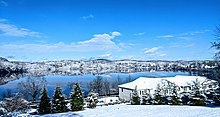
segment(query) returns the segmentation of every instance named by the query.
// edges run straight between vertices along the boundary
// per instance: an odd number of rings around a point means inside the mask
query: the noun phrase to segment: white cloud
[[[133,35],[137,36],[141,36],[145,34],[145,32],[139,32],[141,33],[136,33]]]
[[[157,56],[162,57],[163,57],[167,55],[168,54],[162,53]]]
[[[159,46],[156,46],[158,47],[148,48],[143,49],[146,51],[144,51],[145,55],[147,55],[148,58],[154,59],[158,59],[158,58],[166,56],[167,54],[159,50],[163,47]]]
[[[59,52],[80,52],[99,51],[120,51],[122,50],[116,43],[111,40],[120,35],[120,33],[118,32],[112,32],[111,35],[107,34],[98,34],[94,35],[92,39],[83,41],[81,42],[66,44],[62,42],[51,44],[40,43],[38,44],[8,44],[2,45],[0,46],[0,50],[7,52],[14,52],[33,53],[46,53],[50,52],[54,53]]]
[[[16,25],[10,24],[8,23],[6,19],[0,19],[0,35],[5,36],[20,37],[24,37],[28,36],[33,37],[41,37],[39,32],[35,32],[28,29],[17,27]]]
[[[121,48],[113,41],[111,40],[114,39],[116,37],[121,35],[120,32],[111,32],[111,35],[104,33],[106,34],[99,34],[93,35],[93,38],[92,39],[80,42],[77,43],[81,46],[89,47],[91,49],[100,49],[109,50],[107,49],[121,50]]]
[[[148,54],[154,54],[160,49],[162,48],[159,46],[157,47],[149,48],[145,48],[145,52],[143,53]]]
[[[161,36],[156,37],[158,38],[173,38],[175,36],[171,35],[165,35]]]
[[[112,53],[107,53],[102,55],[101,56],[101,57],[106,58],[108,58],[112,56]]]
[[[181,48],[179,47],[184,48],[190,48],[195,46],[195,43],[188,43],[184,42],[180,42],[178,43],[171,43],[171,46],[169,47],[177,48]]]
[[[85,20],[89,19],[93,19],[94,17],[95,16],[91,14],[87,16],[82,16],[81,19]]]
[[[205,33],[208,32],[212,31],[207,29],[205,30],[195,31],[183,33],[179,34],[181,36],[192,36]]]
[[[112,35],[112,36],[116,37],[117,36],[121,36],[121,33],[116,31],[111,33]]]
[[[204,29],[206,30],[194,31],[188,32],[176,34],[171,34],[167,35],[157,36],[157,38],[178,38],[182,39],[187,38],[190,36],[193,36],[206,33],[211,31],[212,30]]]
[[[2,0],[1,2],[0,0],[0,6],[2,6],[7,7],[8,5],[8,3]]]
[[[125,48],[123,49],[129,48],[135,45],[136,44],[128,43],[120,43],[117,45],[121,48]]]
[[[0,23],[3,22],[7,22],[7,19],[4,19],[0,18]]]

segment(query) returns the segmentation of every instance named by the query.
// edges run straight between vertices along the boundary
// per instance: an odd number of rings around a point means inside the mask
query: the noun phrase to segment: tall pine
[[[52,112],[55,113],[67,112],[67,108],[64,96],[63,96],[61,87],[59,86],[57,86],[54,93],[52,101]]]
[[[205,106],[206,105],[205,102],[206,98],[200,91],[200,87],[201,89],[200,83],[198,79],[195,79],[197,80],[193,82],[192,86],[193,88],[191,97],[190,101],[190,105],[195,106]]]
[[[76,83],[73,88],[70,96],[71,99],[70,100],[71,107],[72,111],[78,111],[83,110],[84,100],[82,91],[78,83]]]
[[[38,109],[39,114],[47,114],[51,113],[51,109],[50,98],[48,96],[46,87],[45,86],[42,90],[40,99],[40,103]]]
[[[140,99],[138,95],[137,86],[135,86],[135,89],[132,94],[131,104],[134,105],[139,105],[140,103]]]
[[[164,99],[162,98],[164,98],[161,93],[162,93],[162,90],[160,84],[158,84],[154,94],[154,104],[159,105],[164,104]]]

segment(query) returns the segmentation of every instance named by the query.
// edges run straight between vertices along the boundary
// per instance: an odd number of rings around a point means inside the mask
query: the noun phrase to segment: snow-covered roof
[[[166,80],[170,81],[170,82],[174,83],[179,86],[187,86],[189,82],[190,83],[191,83],[197,79],[199,80],[197,81],[203,82],[207,79],[206,77],[198,76],[180,76],[178,75],[174,77],[155,78],[141,77],[132,82],[127,83],[120,85],[119,86],[119,87],[131,89],[135,89],[135,86],[137,86],[137,89],[154,89],[158,86],[157,85],[161,83],[161,81]]]

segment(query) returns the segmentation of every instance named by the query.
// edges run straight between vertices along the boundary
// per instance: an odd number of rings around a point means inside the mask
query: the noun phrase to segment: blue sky
[[[156,60],[154,59],[167,60],[200,60],[213,59],[215,50],[210,48],[211,44],[214,40],[214,27],[220,23],[220,0],[0,0],[0,56],[13,60],[31,61],[54,60],[66,59],[85,60],[93,58],[102,58],[114,60],[121,59]]]

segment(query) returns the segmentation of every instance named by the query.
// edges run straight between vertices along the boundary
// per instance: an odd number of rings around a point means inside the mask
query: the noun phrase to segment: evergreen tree
[[[220,106],[220,88],[219,88],[215,90],[214,98],[213,102],[214,100],[214,105],[216,106]]]
[[[141,104],[144,105],[148,104],[152,104],[152,102],[153,100],[151,95],[149,94],[144,95],[146,96],[142,96],[142,100]]]
[[[51,113],[51,106],[49,96],[48,98],[46,87],[44,87],[41,93],[40,102],[38,109],[39,114],[47,114]]]
[[[179,97],[174,95],[171,97],[171,105],[180,105],[181,102]]]
[[[191,102],[190,100],[190,105],[195,106],[205,106],[206,104],[205,103],[205,99],[206,97],[205,96],[201,94],[200,90],[201,86],[200,88],[200,83],[197,78],[195,82],[194,80],[192,87],[193,87],[191,99],[190,98]]]
[[[220,106],[220,95],[216,95],[214,98],[214,105],[216,106]]]
[[[214,56],[218,63],[219,63],[220,57],[220,24],[216,26],[215,33],[215,39],[216,41],[212,43],[212,48],[215,48],[216,50],[215,56]],[[220,65],[218,64],[219,65],[215,68],[211,70],[211,76],[212,80],[213,78],[217,80],[219,84],[218,84],[220,87]],[[219,88],[215,91],[214,100],[214,105],[219,106],[220,106],[220,90]]]
[[[72,111],[79,111],[83,109],[84,102],[83,95],[82,91],[78,83],[76,83],[73,88],[71,94],[70,99],[71,97],[71,101],[70,104],[71,102],[71,107]]]
[[[212,43],[212,48],[215,48],[217,52],[216,52],[214,57],[218,60],[220,60],[220,23],[217,27],[216,25],[215,35],[215,39],[216,41]]]
[[[197,92],[197,93],[191,96],[193,97],[189,100],[192,100],[190,101],[190,105],[195,106],[205,106],[206,105],[205,102],[205,96],[204,96]]]
[[[181,99],[181,103],[184,105],[188,105],[190,100],[190,96],[192,95],[185,93],[180,94],[182,95]]]
[[[178,87],[175,83],[171,83],[170,87],[171,85],[171,104],[174,105],[180,105],[180,101],[181,103],[180,98],[178,95]]]
[[[97,103],[98,103],[98,93],[94,93],[92,90],[88,95],[86,99],[86,101],[88,105],[87,107],[90,108],[95,108]]]
[[[131,104],[134,105],[139,105],[140,103],[140,99],[138,95],[137,86],[135,86],[135,88],[132,94]]]
[[[52,112],[55,113],[67,112],[67,108],[64,96],[63,96],[61,87],[59,86],[57,86],[54,93],[52,101]]]
[[[154,100],[154,104],[160,105],[163,104],[163,96],[161,94],[162,88],[161,90],[160,84],[158,84],[156,90],[155,89]]]
[[[147,96],[142,96],[141,106],[142,105],[146,105],[147,103]]]

